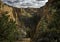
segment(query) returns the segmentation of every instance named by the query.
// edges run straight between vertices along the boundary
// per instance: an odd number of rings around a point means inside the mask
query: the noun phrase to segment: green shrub
[[[4,13],[1,13],[0,16],[0,42],[13,42],[15,37],[14,36],[14,32],[16,28],[15,20],[14,22],[12,18],[11,20],[9,17],[9,15],[5,14],[8,12]]]

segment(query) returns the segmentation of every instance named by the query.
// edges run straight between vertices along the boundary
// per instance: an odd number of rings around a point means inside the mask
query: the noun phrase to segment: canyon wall
[[[20,27],[23,27],[24,28],[24,27],[29,27],[31,29],[30,36],[33,40],[34,36],[36,36],[36,33],[40,31],[38,31],[39,30],[39,21],[40,21],[40,19],[44,16],[49,20],[52,18],[50,18],[50,14],[49,14],[49,7],[50,7],[51,3],[53,0],[49,0],[49,2],[48,3],[46,3],[46,5],[40,8],[36,8],[35,10],[34,8],[26,8],[26,9],[23,9],[23,8],[15,8],[15,7],[12,7],[5,4],[4,3],[1,3],[1,6],[0,6],[1,8],[0,8],[0,13],[2,13],[2,12],[8,12],[8,15],[10,15],[10,18],[12,18],[15,21],[16,21],[17,24],[18,24],[18,27],[20,28]],[[25,26],[23,27],[23,26]],[[31,22],[32,21],[32,22]]]

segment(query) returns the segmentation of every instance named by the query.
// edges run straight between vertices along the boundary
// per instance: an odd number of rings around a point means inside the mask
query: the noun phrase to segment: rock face
[[[6,5],[1,2],[0,1],[1,4],[0,9],[0,13],[8,12],[8,16],[9,14],[11,19],[12,17],[14,21],[15,20],[13,16],[13,12],[11,11],[13,11],[12,7],[10,7]]]

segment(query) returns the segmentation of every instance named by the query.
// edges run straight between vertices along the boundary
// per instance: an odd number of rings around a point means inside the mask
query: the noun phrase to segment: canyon
[[[8,12],[8,16],[9,14],[11,19],[12,18],[15,22],[16,20],[17,27],[19,28],[24,28],[29,27],[31,30],[30,34],[30,38],[33,39],[35,35],[36,37],[36,34],[35,33],[40,31],[37,30],[39,30],[38,26],[39,28],[39,23],[40,19],[44,16],[50,21],[51,17],[50,19],[49,8],[53,0],[49,0],[46,4],[46,5],[40,8],[20,8],[12,7],[8,5],[1,2],[1,4],[0,8],[1,6],[0,11],[0,15],[3,11],[4,14],[4,12]],[[31,23],[31,21],[32,21],[32,22]],[[24,26],[25,27],[23,27],[23,26]]]

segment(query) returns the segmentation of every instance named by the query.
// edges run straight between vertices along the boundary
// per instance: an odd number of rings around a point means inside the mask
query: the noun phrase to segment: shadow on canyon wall
[[[31,30],[30,31],[28,34],[30,38],[32,34],[35,35],[34,34],[36,30],[37,25],[43,15],[42,9],[39,9],[31,11],[31,9],[24,9],[22,10],[26,10],[24,11],[27,12],[27,13],[23,13],[23,14],[27,15],[25,14],[29,14],[28,13],[29,12],[32,17],[24,16],[22,15],[21,10],[21,9],[15,8],[13,8],[13,14],[15,18],[18,18],[19,21],[22,25],[22,21],[23,23],[22,27],[24,25],[26,29],[27,27]],[[38,12],[33,12],[36,11]],[[16,16],[17,14],[17,17]],[[33,37],[33,36],[32,36],[32,37]]]

